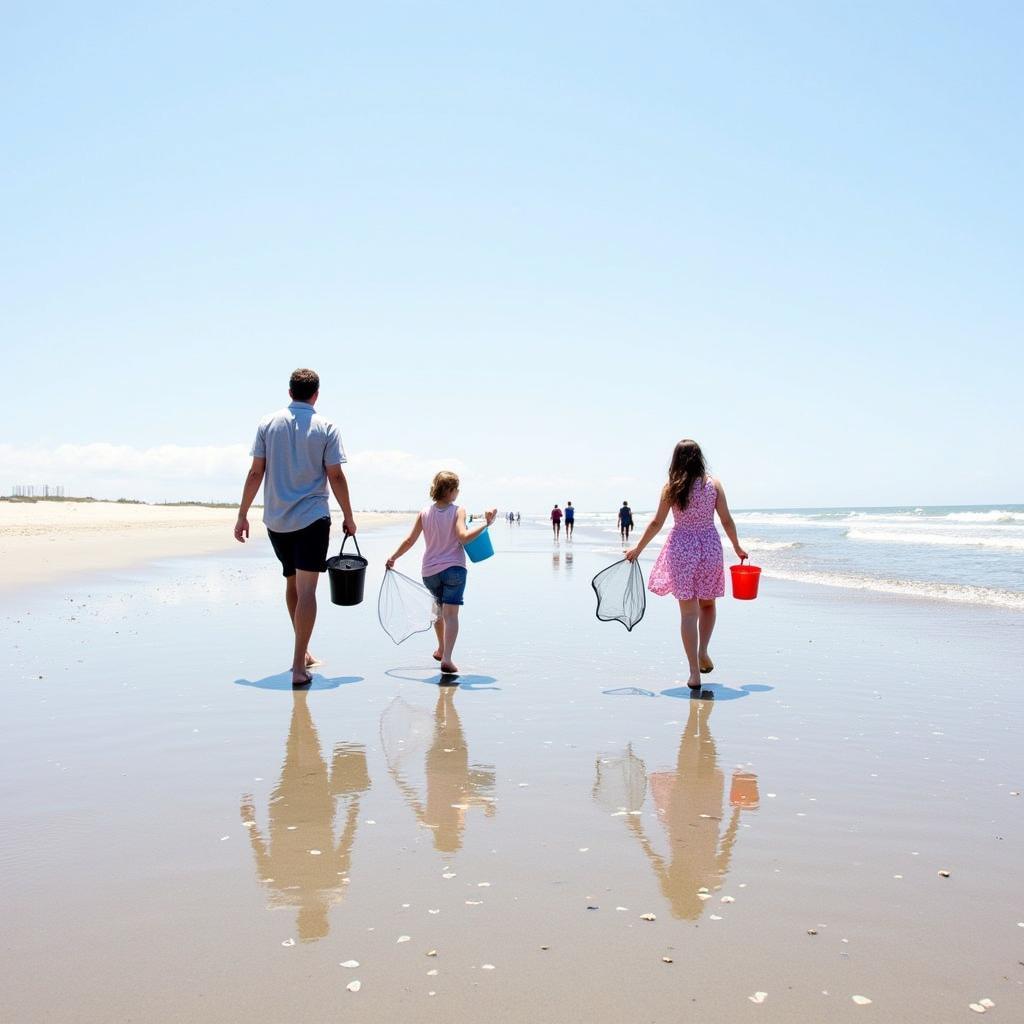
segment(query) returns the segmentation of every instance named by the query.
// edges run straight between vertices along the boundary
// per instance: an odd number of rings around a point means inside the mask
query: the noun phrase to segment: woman
[[[688,688],[700,690],[700,675],[714,670],[707,648],[716,622],[716,599],[725,595],[722,545],[713,520],[716,512],[737,556],[743,559],[749,557],[739,544],[735,523],[730,513],[721,483],[707,474],[705,459],[696,441],[684,439],[676,445],[669,468],[668,480],[662,490],[657,512],[636,546],[624,555],[633,562],[662,528],[671,508],[675,524],[650,573],[648,589],[662,597],[670,593],[679,601],[682,640],[689,667]]]

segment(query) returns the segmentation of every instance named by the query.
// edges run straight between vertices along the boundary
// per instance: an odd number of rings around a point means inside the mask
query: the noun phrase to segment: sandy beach
[[[99,573],[172,557],[208,554],[237,546],[232,533],[236,515],[235,509],[200,506],[163,506],[110,502],[0,502],[0,561],[4,566],[0,589],[65,579],[70,574]],[[403,517],[387,513],[358,513],[356,522],[360,529],[371,529]],[[249,515],[252,542],[266,538],[259,507]]]
[[[697,701],[681,685],[675,608],[655,599],[633,633],[595,619],[589,577],[616,556],[597,535],[555,548],[544,530],[496,526],[496,557],[469,570],[458,688],[440,688],[426,636],[396,647],[378,627],[375,600],[385,559],[401,533],[398,524],[367,531],[363,549],[371,564],[365,603],[342,610],[323,600],[315,647],[323,662],[308,693],[291,691],[280,580],[265,538],[248,546],[0,597],[0,635],[8,655],[0,890],[4,919],[0,1018],[20,1022],[364,1020],[627,1021],[963,1021],[987,998],[995,1021],[1024,1014],[1023,755],[1024,698],[1019,688],[1020,619],[1013,612],[766,580],[757,602],[722,601],[713,675]]]

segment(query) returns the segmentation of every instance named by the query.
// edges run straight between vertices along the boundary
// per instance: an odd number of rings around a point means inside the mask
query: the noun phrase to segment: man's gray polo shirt
[[[346,459],[336,426],[316,413],[312,404],[295,401],[260,422],[251,453],[253,457],[266,459],[263,520],[268,529],[278,532],[297,531],[330,514],[326,467],[344,463]]]

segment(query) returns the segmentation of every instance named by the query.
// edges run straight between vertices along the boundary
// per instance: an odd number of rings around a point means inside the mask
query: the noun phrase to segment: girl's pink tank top
[[[458,506],[454,504],[443,506],[433,504],[422,511],[420,515],[425,543],[425,550],[422,563],[422,576],[427,577],[437,574],[450,567],[467,565],[464,550],[456,535],[456,519]]]

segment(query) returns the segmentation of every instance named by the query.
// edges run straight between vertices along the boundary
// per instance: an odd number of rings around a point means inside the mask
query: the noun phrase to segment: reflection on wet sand
[[[495,770],[491,765],[470,765],[467,745],[455,703],[456,688],[440,687],[433,718],[426,709],[414,707],[397,697],[383,713],[381,720],[382,742],[390,774],[421,825],[432,831],[435,848],[440,852],[455,853],[461,848],[467,813],[471,806],[483,806],[486,815],[491,816],[497,810],[494,802]],[[418,770],[418,756],[423,751],[424,776],[420,783],[414,780]]]
[[[371,787],[363,745],[340,743],[334,749],[330,773],[322,756],[317,732],[310,714],[307,691],[294,692],[290,729],[279,783],[271,795],[269,807],[269,843],[256,825],[252,796],[244,795],[241,807],[242,820],[249,832],[259,877],[270,893],[272,907],[298,907],[297,928],[301,940],[314,941],[329,934],[328,910],[343,898],[359,814],[359,795]],[[345,814],[340,838],[334,842],[335,799],[345,798]]]
[[[728,801],[731,808],[726,815],[725,776],[718,766],[716,747],[708,726],[714,702],[692,699],[679,747],[676,769],[648,773],[644,762],[629,747],[620,758],[598,758],[594,798],[613,813],[625,811],[624,820],[647,856],[675,918],[697,920],[707,895],[721,885],[727,872],[740,821],[741,810],[758,808],[757,778],[753,773],[736,771],[733,776]],[[667,855],[660,854],[646,834],[640,813],[649,786],[658,818],[665,829],[670,849]]]

